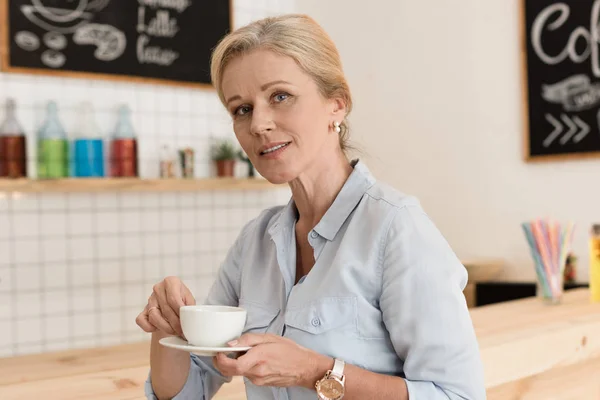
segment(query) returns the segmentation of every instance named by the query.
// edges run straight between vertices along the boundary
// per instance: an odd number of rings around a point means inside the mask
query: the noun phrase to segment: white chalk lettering
[[[164,8],[176,10],[177,12],[181,13],[187,9],[191,4],[191,0],[138,0],[139,4],[143,6],[146,6],[154,8]]]
[[[568,5],[564,3],[556,3],[545,8],[536,18],[532,26],[531,35],[532,45],[535,53],[541,61],[549,65],[556,65],[568,59],[572,62],[577,63],[582,63],[591,57],[592,72],[596,77],[600,77],[600,63],[599,54],[600,34],[599,30],[600,18],[600,0],[595,0],[592,7],[590,25],[589,29],[581,26],[574,29],[570,34],[566,44],[562,51],[555,55],[551,55],[546,52],[543,47],[543,35],[546,28],[549,31],[555,31],[562,27],[568,19],[570,14],[570,9]],[[577,53],[577,44],[582,40],[585,44],[584,51]],[[553,22],[549,22],[550,18],[557,12],[558,16]]]
[[[137,42],[137,57],[139,62],[143,64],[155,64],[163,66],[169,66],[179,57],[179,53],[169,49],[165,49],[155,46],[148,46],[150,39],[147,35],[140,35]]]

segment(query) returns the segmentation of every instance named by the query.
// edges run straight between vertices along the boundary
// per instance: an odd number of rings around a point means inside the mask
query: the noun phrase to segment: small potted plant
[[[238,153],[232,141],[228,139],[222,139],[216,141],[213,145],[211,151],[212,160],[214,161],[217,169],[217,177],[233,177],[235,164],[238,157]]]

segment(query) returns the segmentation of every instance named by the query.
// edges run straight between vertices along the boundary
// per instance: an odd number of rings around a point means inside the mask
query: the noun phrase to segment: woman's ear
[[[339,98],[335,98],[331,99],[332,109],[332,116],[338,118],[339,120],[343,120],[345,118],[346,114],[346,106],[345,101],[341,98],[337,97]]]

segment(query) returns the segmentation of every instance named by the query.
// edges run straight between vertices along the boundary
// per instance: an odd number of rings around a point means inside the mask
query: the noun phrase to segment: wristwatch
[[[335,359],[333,369],[328,371],[323,378],[316,382],[315,387],[320,400],[340,400],[344,397],[345,391],[345,376],[343,372],[345,364],[343,360]]]

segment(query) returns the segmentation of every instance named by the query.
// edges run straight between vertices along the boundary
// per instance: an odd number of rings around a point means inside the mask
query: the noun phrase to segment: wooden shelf
[[[33,180],[29,179],[0,179],[0,192],[38,193],[51,192],[111,192],[115,191],[124,192],[152,192],[226,190],[260,190],[275,189],[282,186],[272,184],[265,179],[222,178],[186,179],[149,179],[127,178],[67,178],[63,179]]]

